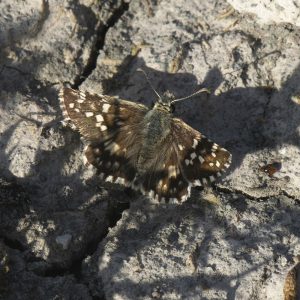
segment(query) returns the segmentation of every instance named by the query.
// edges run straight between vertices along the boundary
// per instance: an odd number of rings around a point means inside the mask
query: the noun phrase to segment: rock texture
[[[297,288],[297,284],[286,284],[286,276],[298,261],[300,243],[299,239],[300,155],[299,144],[300,96],[300,32],[295,14],[284,22],[263,24],[255,17],[250,17],[232,1],[193,0],[81,1],[14,1],[14,6],[7,0],[0,2],[0,115],[0,299],[267,299],[278,300],[287,295],[295,295],[297,291],[287,291],[287,286]],[[211,89],[211,95],[200,95],[177,105],[176,115],[233,153],[233,163],[227,175],[212,188],[204,191],[194,190],[191,199],[180,206],[155,204],[137,194],[118,186],[104,184],[95,175],[95,171],[84,167],[82,160],[82,146],[78,133],[61,125],[62,117],[57,98],[58,89],[64,84],[76,88],[118,96],[149,105],[156,97],[138,68],[144,68],[159,93],[170,90],[178,97],[185,96],[204,86]],[[297,2],[287,2],[283,11],[292,11]],[[254,14],[259,15],[262,11],[257,4]]]
[[[232,0],[227,0],[233,7],[239,11],[244,13],[248,13],[256,15],[261,23],[290,23],[296,26],[300,26],[300,2],[291,0],[277,0],[273,1],[269,0],[252,0],[248,1]]]

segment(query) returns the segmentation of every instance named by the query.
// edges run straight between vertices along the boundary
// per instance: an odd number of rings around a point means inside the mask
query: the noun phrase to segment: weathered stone
[[[300,5],[299,1],[285,0],[277,0],[273,1],[267,0],[252,0],[248,1],[234,0],[227,0],[234,8],[242,13],[248,13],[256,15],[261,23],[290,23],[296,26],[300,26]]]
[[[0,252],[0,262],[9,272],[0,271],[0,277],[12,287],[8,299],[52,299],[56,297],[75,299],[103,298],[114,299],[282,299],[286,276],[299,254],[299,219],[298,200],[300,196],[299,167],[299,57],[300,49],[299,28],[290,24],[263,24],[236,11],[225,1],[172,0],[166,1],[56,1],[1,1],[0,6],[0,61],[0,162],[0,191],[0,235],[3,240]],[[213,197],[194,191],[191,199],[182,206],[153,205],[138,194],[126,194],[123,188],[104,184],[82,162],[83,149],[77,133],[60,125],[62,117],[57,98],[58,88],[64,83],[76,88],[115,95],[149,105],[156,97],[139,69],[143,67],[159,94],[171,89],[177,97],[185,96],[204,86],[213,92],[209,95],[202,94],[177,105],[175,115],[233,153],[233,162],[229,171],[212,191]],[[213,206],[202,200],[210,198],[220,205]],[[266,168],[273,163],[281,167],[270,171]],[[130,209],[120,215],[128,206],[128,198],[132,203]],[[278,20],[286,20],[278,13]],[[0,284],[0,292],[5,291]],[[263,10],[255,12],[258,16]]]

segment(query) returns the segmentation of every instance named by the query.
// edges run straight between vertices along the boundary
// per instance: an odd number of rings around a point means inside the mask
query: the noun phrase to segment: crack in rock
[[[97,63],[97,59],[99,55],[99,50],[103,49],[105,43],[106,35],[109,29],[115,25],[122,16],[129,8],[129,4],[125,2],[122,2],[121,6],[115,10],[115,11],[105,24],[101,22],[96,30],[96,39],[93,46],[91,51],[90,56],[85,67],[84,67],[83,71],[74,81],[72,88],[77,89],[93,71],[96,67]]]

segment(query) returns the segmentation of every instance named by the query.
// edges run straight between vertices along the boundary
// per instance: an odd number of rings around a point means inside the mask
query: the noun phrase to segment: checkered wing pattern
[[[88,143],[88,145],[85,150],[85,157],[88,163],[96,167],[102,179],[111,182],[115,182],[129,186],[135,175],[134,159],[137,157],[142,142],[140,134],[141,122],[149,109],[143,105],[109,96],[92,94],[67,88],[63,88],[60,92],[59,96],[61,108],[66,121],[71,121],[71,126],[79,131]]]
[[[63,88],[59,94],[60,103],[63,114],[66,121],[71,121],[74,128],[78,129],[81,134],[89,141],[105,141],[111,139],[120,134],[120,130],[134,132],[137,125],[142,121],[144,116],[149,109],[143,105],[129,101],[121,100],[117,97],[113,97],[105,95],[91,94],[87,92],[80,91],[67,88]]]
[[[97,95],[71,89],[63,88],[59,95],[62,110],[66,120],[70,120],[74,128],[78,129],[84,138],[89,142],[85,150],[85,156],[88,163],[96,167],[102,179],[110,182],[122,184],[139,190],[144,194],[159,201],[170,202],[184,202],[190,195],[191,186],[205,186],[215,181],[230,164],[231,156],[229,152],[208,139],[203,135],[189,126],[180,119],[174,118],[167,113],[164,117],[171,121],[166,129],[168,133],[159,144],[158,149],[153,150],[149,144],[145,145],[145,131],[147,132],[148,121],[145,117],[150,110],[143,105],[104,95]],[[147,167],[138,165],[140,155],[149,145],[149,161],[147,153]]]
[[[190,195],[190,190],[192,186],[206,186],[214,181],[230,166],[231,160],[231,154],[225,149],[208,139],[203,135],[179,119],[173,117],[172,124],[171,133],[163,148],[158,151],[157,161],[149,172],[144,175],[141,191],[158,201],[173,202],[184,202]]]
[[[184,176],[192,186],[204,186],[215,181],[217,177],[221,176],[224,171],[230,166],[231,160],[231,154],[226,150],[207,138],[202,134],[189,126],[180,119],[174,118],[173,121],[173,130],[172,128],[173,139],[179,142],[173,147],[177,147],[176,151],[183,170]]]

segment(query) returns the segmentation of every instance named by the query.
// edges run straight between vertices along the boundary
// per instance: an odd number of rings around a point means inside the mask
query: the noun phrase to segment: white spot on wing
[[[71,109],[74,108],[75,104],[73,103],[69,103],[69,106]]]
[[[85,155],[83,155],[83,162],[86,167],[88,164],[89,164],[87,159]]]
[[[116,183],[120,184],[125,185],[125,179],[120,177],[117,177],[116,181],[115,179],[115,183]]]
[[[108,182],[113,182],[113,176],[109,176],[104,180]]]
[[[155,191],[151,190],[149,192],[149,197],[153,199],[154,197],[154,192]]]
[[[182,203],[183,202],[186,201],[189,196],[187,195],[183,195],[181,198]]]
[[[212,147],[214,150],[218,149],[219,146],[215,143],[214,143]]]
[[[202,186],[202,185],[199,179],[198,179],[194,181],[193,184],[198,186]]]
[[[111,142],[113,143],[109,144],[108,148],[110,151],[110,152],[114,153],[118,151],[120,148],[120,147],[117,143]]]
[[[198,144],[198,140],[197,139],[193,139],[193,143],[192,147],[195,149],[196,148]]]
[[[101,122],[105,120],[104,119],[102,115],[96,115],[96,120],[97,122]]]
[[[176,172],[176,167],[174,166],[169,166],[168,169],[168,176],[169,178],[174,177],[176,177],[177,173]]]
[[[82,91],[79,92],[79,96],[80,98],[76,101],[79,103],[83,103],[85,101],[86,97],[86,93]]]
[[[105,113],[108,113],[110,106],[110,104],[106,103],[104,103],[102,107],[102,111]]]
[[[190,162],[188,159],[185,159],[185,164],[188,166]]]
[[[86,117],[91,117],[95,114],[92,112],[87,112],[85,113]]]
[[[64,89],[62,89],[64,88],[60,89],[58,96],[59,94],[59,98],[60,102],[64,102]]]
[[[198,158],[201,164],[205,161],[203,157],[200,155],[199,154]]]
[[[194,151],[191,155],[192,160],[197,157],[196,153]]]
[[[65,121],[61,121],[62,126],[65,126],[63,127],[67,126],[67,122],[64,122],[69,120],[67,119],[63,120]]]
[[[107,130],[107,126],[103,125],[100,126],[101,131],[106,131]]]

